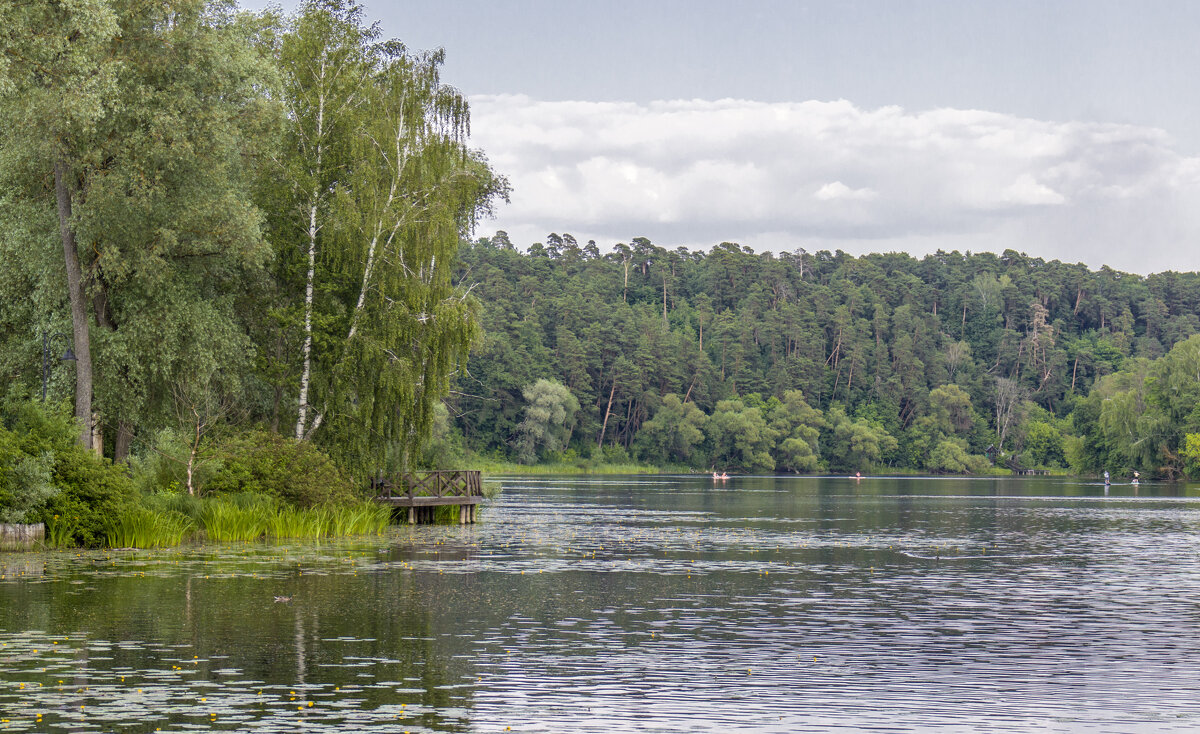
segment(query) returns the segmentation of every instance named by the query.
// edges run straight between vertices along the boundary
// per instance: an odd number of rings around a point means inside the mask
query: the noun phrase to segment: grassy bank
[[[222,542],[244,542],[267,540],[336,538],[357,535],[382,534],[389,524],[391,508],[368,501],[342,505],[330,505],[304,508],[289,505],[267,495],[246,493],[200,498],[178,493],[159,493],[143,497],[118,509],[104,524],[100,539],[105,546],[116,548],[155,548],[207,541]],[[79,518],[67,514],[53,516],[47,523],[46,546],[65,547],[74,545]]]
[[[615,464],[583,462],[559,462],[527,464],[489,460],[467,460],[468,468],[482,471],[485,476],[526,475],[592,475],[647,474],[707,474],[711,470],[682,466],[660,466],[632,463]],[[931,476],[930,472],[924,469],[881,467],[871,471],[869,475],[906,476]],[[1014,476],[1009,469],[1001,467],[990,467],[986,470],[978,473],[957,475],[948,474],[943,476],[1006,477]],[[819,472],[811,475],[780,474],[776,476],[839,476],[833,472]],[[1069,476],[1071,472],[1061,469],[1050,469],[1050,476]],[[742,474],[751,472],[736,472]]]
[[[685,467],[663,467],[645,464],[629,463],[614,464],[604,463],[593,463],[585,461],[529,464],[521,464],[513,462],[486,460],[467,460],[467,468],[480,471],[486,476],[494,475],[589,474],[604,475],[637,474],[688,473],[695,471]]]

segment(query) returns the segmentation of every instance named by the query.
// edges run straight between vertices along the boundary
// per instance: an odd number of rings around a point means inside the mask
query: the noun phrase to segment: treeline
[[[458,275],[483,303],[483,339],[456,380],[443,445],[514,460],[587,457],[751,470],[855,470],[882,466],[952,472],[980,471],[991,457],[1004,466],[1073,468],[1079,471],[1143,471],[1174,477],[1186,471],[1187,434],[1199,431],[1175,404],[1153,426],[1134,429],[1134,449],[1103,432],[1113,421],[1100,394],[1128,394],[1128,409],[1149,423],[1153,400],[1193,400],[1198,378],[1172,368],[1187,344],[1171,349],[1200,331],[1200,274],[1171,272],[1142,276],[1017,254],[941,252],[919,259],[902,254],[761,253],[726,242],[705,253],[659,247],[641,237],[606,252],[557,233],[521,251],[501,232],[461,249]],[[1148,387],[1164,369],[1190,386],[1166,392]],[[545,407],[555,383],[565,389],[558,412]],[[565,421],[555,434],[548,413]]]

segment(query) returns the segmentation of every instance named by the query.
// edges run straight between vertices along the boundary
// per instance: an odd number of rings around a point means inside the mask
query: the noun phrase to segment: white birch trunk
[[[315,134],[316,146],[316,160],[315,173],[318,181],[314,186],[309,209],[308,248],[308,267],[306,276],[303,365],[298,404],[298,418],[295,430],[296,440],[305,440],[310,433],[307,426],[308,398],[311,377],[312,319],[315,275],[316,243],[318,229],[317,222],[323,147],[323,129],[326,92],[324,82],[326,66],[323,58],[320,69],[321,88],[318,94],[317,129]]]

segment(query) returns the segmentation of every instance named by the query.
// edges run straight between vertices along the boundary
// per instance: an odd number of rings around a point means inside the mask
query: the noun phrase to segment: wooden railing
[[[378,500],[412,500],[416,498],[434,498],[439,499],[462,498],[476,498],[482,496],[482,480],[480,471],[468,470],[431,471],[419,474],[403,474],[393,478],[380,477],[372,482]]]

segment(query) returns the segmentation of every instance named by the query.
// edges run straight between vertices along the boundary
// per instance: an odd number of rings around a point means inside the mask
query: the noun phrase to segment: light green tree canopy
[[[704,439],[704,426],[707,416],[692,402],[684,403],[674,392],[663,396],[662,404],[652,418],[644,423],[638,434],[639,445],[644,455],[652,457],[664,457],[671,461],[685,463],[693,457],[698,446]]]
[[[578,401],[564,385],[543,378],[522,390],[526,403],[524,420],[518,425],[516,442],[520,462],[529,464],[535,463],[542,453],[563,450],[569,441],[579,407]]]
[[[346,0],[314,0],[304,3],[282,45],[281,64],[290,125],[283,165],[285,213],[275,230],[281,257],[302,263],[292,286],[304,331],[296,436],[317,437],[362,470],[384,459],[383,446],[398,447],[402,463],[428,438],[435,403],[447,393],[449,375],[464,358],[476,332],[478,304],[450,280],[457,247],[476,222],[507,189],[504,180],[493,174],[480,154],[468,148],[469,110],[465,98],[440,80],[443,52],[413,53],[397,42],[376,42],[376,31],[363,25],[361,6]]]

